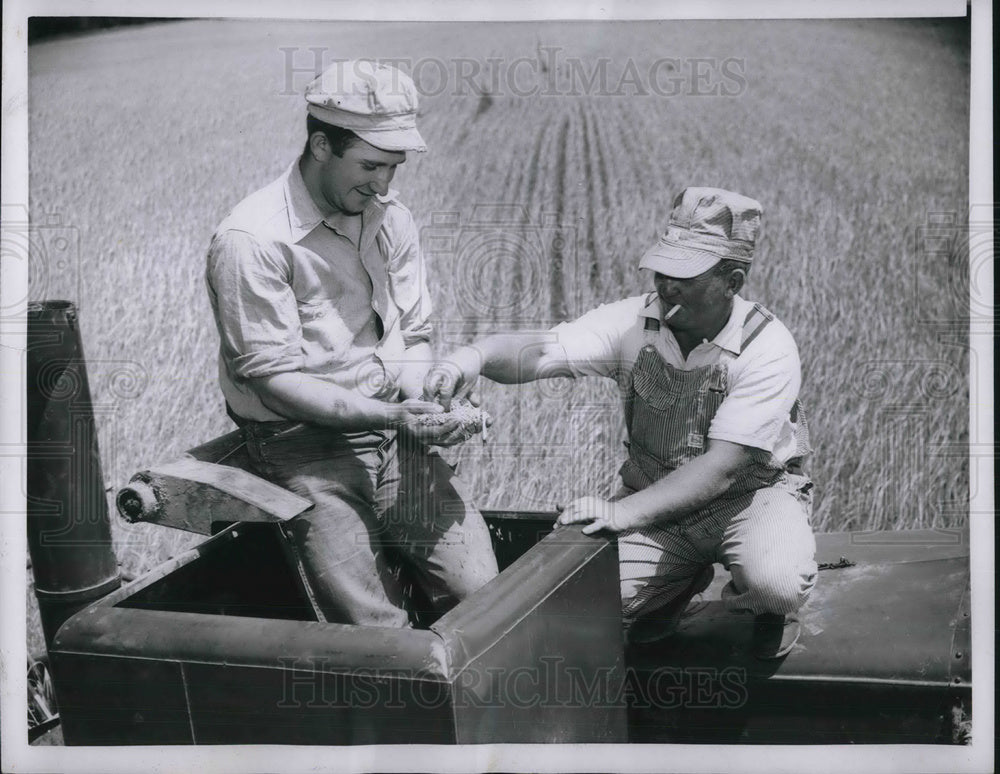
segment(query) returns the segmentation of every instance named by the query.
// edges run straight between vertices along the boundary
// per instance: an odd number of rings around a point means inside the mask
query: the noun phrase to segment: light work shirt
[[[708,437],[769,451],[782,465],[796,454],[795,426],[791,422],[790,413],[801,386],[801,366],[797,347],[787,327],[774,319],[741,351],[743,323],[754,304],[737,295],[729,321],[712,341],[705,341],[693,349],[685,359],[673,334],[665,324],[657,330],[647,330],[646,319],[660,320],[661,304],[656,294],[647,294],[600,306],[574,321],[560,324],[553,329],[554,341],[546,346],[557,346],[556,359],[563,356],[574,376],[605,376],[617,379],[624,396],[630,382],[632,369],[643,346],[652,344],[665,362],[679,369],[690,370],[723,362],[727,364],[729,390],[710,424]]]
[[[276,421],[284,418],[267,408],[249,386],[247,380],[285,372],[300,372],[382,400],[396,400],[399,393],[397,381],[407,348],[430,340],[431,305],[419,243],[419,235],[409,210],[395,199],[395,192],[374,198],[361,215],[324,218],[308,193],[296,160],[281,177],[240,202],[218,228],[209,247],[206,276],[209,296],[220,338],[219,375],[221,389],[233,413],[247,420]]]

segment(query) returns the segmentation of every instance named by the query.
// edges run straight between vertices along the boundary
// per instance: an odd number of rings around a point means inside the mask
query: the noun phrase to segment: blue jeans
[[[385,549],[393,547],[438,612],[443,612],[479,588],[498,573],[488,530],[463,483],[436,451],[392,431],[338,432],[306,423],[287,422],[250,422],[242,428],[251,460],[259,475],[315,503],[313,508],[285,524],[304,579],[316,605],[327,620],[362,625],[408,627],[400,580],[390,574]]]

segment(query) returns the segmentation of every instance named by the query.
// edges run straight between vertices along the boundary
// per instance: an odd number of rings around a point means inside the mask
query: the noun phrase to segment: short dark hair
[[[304,153],[309,153],[309,140],[315,132],[322,132],[330,144],[332,152],[339,157],[343,156],[344,152],[361,139],[351,130],[329,124],[317,118],[311,114],[307,114],[307,139]]]
[[[741,270],[748,275],[751,267],[751,263],[733,259],[723,259],[712,268],[717,276],[726,276],[732,271],[737,269]]]

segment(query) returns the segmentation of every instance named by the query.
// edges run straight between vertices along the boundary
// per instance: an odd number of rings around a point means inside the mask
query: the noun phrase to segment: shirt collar
[[[296,158],[285,172],[285,196],[292,242],[297,242],[324,221],[323,215],[313,200],[306,186]],[[371,233],[381,226],[388,204],[396,198],[397,192],[390,189],[386,196],[378,195],[373,198],[362,214],[362,242],[369,241],[364,238],[365,233]],[[345,216],[336,213],[326,218],[327,224],[338,233],[353,238],[354,232],[342,222]]]
[[[727,350],[737,355],[741,352],[742,335],[744,319],[746,315],[745,307],[747,302],[738,295],[734,295],[732,310],[729,319],[724,327],[710,343]]]
[[[285,177],[285,196],[292,242],[297,242],[316,227],[323,220],[323,216],[308,192],[300,171],[298,159],[295,159],[287,170]]]
[[[718,347],[739,355],[741,350],[743,322],[747,313],[748,302],[738,295],[735,295],[731,314],[726,324],[710,343]],[[653,291],[647,297],[645,304],[639,313],[639,317],[652,319],[660,322],[662,318],[662,311],[660,299]],[[660,330],[672,334],[667,327],[661,324]]]
[[[325,225],[335,232],[347,238],[355,245],[359,245],[361,240],[362,226],[362,216],[358,215],[349,215],[336,211],[329,214],[323,221]]]
[[[653,319],[659,321],[661,318],[661,306],[656,292],[650,292],[645,299],[645,303],[639,314],[640,317]]]

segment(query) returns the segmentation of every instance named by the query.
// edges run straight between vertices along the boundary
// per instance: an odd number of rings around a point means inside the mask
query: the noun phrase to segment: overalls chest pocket
[[[725,364],[716,364],[692,370],[677,369],[664,361],[652,346],[641,351],[633,372],[630,438],[635,454],[648,456],[667,468],[673,468],[704,452],[707,444],[708,429],[714,416],[726,395],[727,371]]]
[[[633,399],[638,398],[654,411],[683,410],[707,416],[709,422],[726,396],[728,370],[724,362],[691,370],[678,369],[663,361],[652,346],[642,350],[633,371],[631,388]]]

